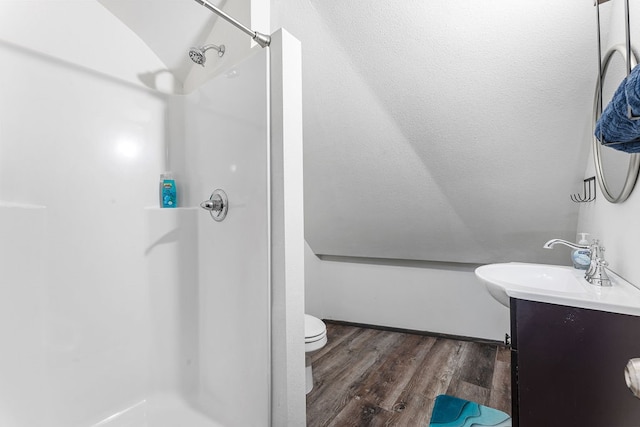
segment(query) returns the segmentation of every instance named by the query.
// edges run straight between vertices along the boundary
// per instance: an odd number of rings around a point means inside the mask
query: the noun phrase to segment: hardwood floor
[[[510,413],[510,352],[503,346],[358,327],[327,322],[328,344],[312,356],[314,380],[314,388],[307,396],[307,427],[326,426],[342,427],[353,426],[394,426],[401,427],[428,426],[435,397],[441,394],[449,394]]]

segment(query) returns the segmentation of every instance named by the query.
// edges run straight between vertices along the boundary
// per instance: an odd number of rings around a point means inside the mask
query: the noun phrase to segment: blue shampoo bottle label
[[[161,208],[176,208],[178,204],[177,201],[177,193],[175,181],[170,174],[162,174],[161,177],[160,183],[161,189],[160,187]]]

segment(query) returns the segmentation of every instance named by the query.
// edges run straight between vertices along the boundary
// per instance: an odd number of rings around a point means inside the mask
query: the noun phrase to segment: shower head
[[[218,45],[209,44],[201,47],[191,47],[189,51],[189,56],[191,60],[195,63],[200,65],[204,67],[206,60],[205,51],[212,49],[217,50],[219,58],[223,56],[225,52],[225,45],[216,46]]]

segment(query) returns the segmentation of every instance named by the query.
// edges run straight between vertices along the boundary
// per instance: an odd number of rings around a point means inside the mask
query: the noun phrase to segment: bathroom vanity
[[[512,408],[513,426],[522,427],[640,427],[640,402],[627,387],[625,369],[630,359],[640,358],[640,290],[611,271],[611,286],[594,286],[585,279],[585,272],[572,267],[522,263],[501,263],[478,267],[475,272],[495,300],[510,309],[512,362]]]
[[[640,316],[608,312],[578,307],[531,301],[512,297],[510,301],[511,319],[512,391],[513,425],[521,427],[559,426],[610,427],[640,427],[640,399],[636,398],[626,386],[624,372],[628,360],[640,356]]]

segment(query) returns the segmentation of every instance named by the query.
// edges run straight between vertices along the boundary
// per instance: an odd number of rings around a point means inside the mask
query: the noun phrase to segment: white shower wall
[[[125,75],[143,62],[152,67],[161,65],[143,53],[128,67],[121,64],[100,68],[103,61],[95,51],[81,49],[67,40],[93,26],[83,42],[98,42],[102,34],[110,34],[112,43],[131,55],[142,51],[143,45],[100,10],[101,6],[87,3],[58,3],[57,7],[42,4],[41,15],[19,2],[3,2],[0,6],[0,56],[5,67],[0,70],[0,168],[0,221],[4,224],[1,237],[2,253],[12,255],[2,259],[1,308],[5,330],[0,358],[1,389],[0,425],[14,426],[76,426],[92,424],[142,399],[148,388],[149,331],[149,283],[144,258],[147,225],[143,207],[156,202],[157,173],[164,159],[164,99],[127,80]],[[41,17],[46,14],[52,22],[47,25]]]
[[[175,168],[178,176],[183,182],[184,205],[196,206],[216,189],[223,189],[229,198],[229,210],[225,221],[217,222],[198,207],[197,229],[199,324],[199,369],[198,400],[206,412],[226,426],[265,426],[269,417],[270,356],[269,285],[268,147],[269,143],[268,112],[268,50],[257,50],[254,55],[189,95],[185,103],[185,169]],[[247,402],[251,402],[251,409],[247,411]]]
[[[187,96],[166,95],[144,87],[141,74],[164,67],[139,39],[96,2],[5,2],[0,3],[0,59],[11,67],[0,67],[0,329],[4,338],[0,353],[0,425],[18,427],[133,426],[165,427],[268,426],[270,413],[269,230],[268,190],[269,92],[268,50],[260,50],[240,64]],[[158,209],[158,176],[171,168],[179,180],[180,209]],[[227,220],[217,223],[197,205],[218,187],[228,192],[230,205]],[[302,339],[299,346],[299,378],[304,378]],[[297,282],[300,316],[302,320],[302,279]],[[41,5],[42,15],[32,13]]]

